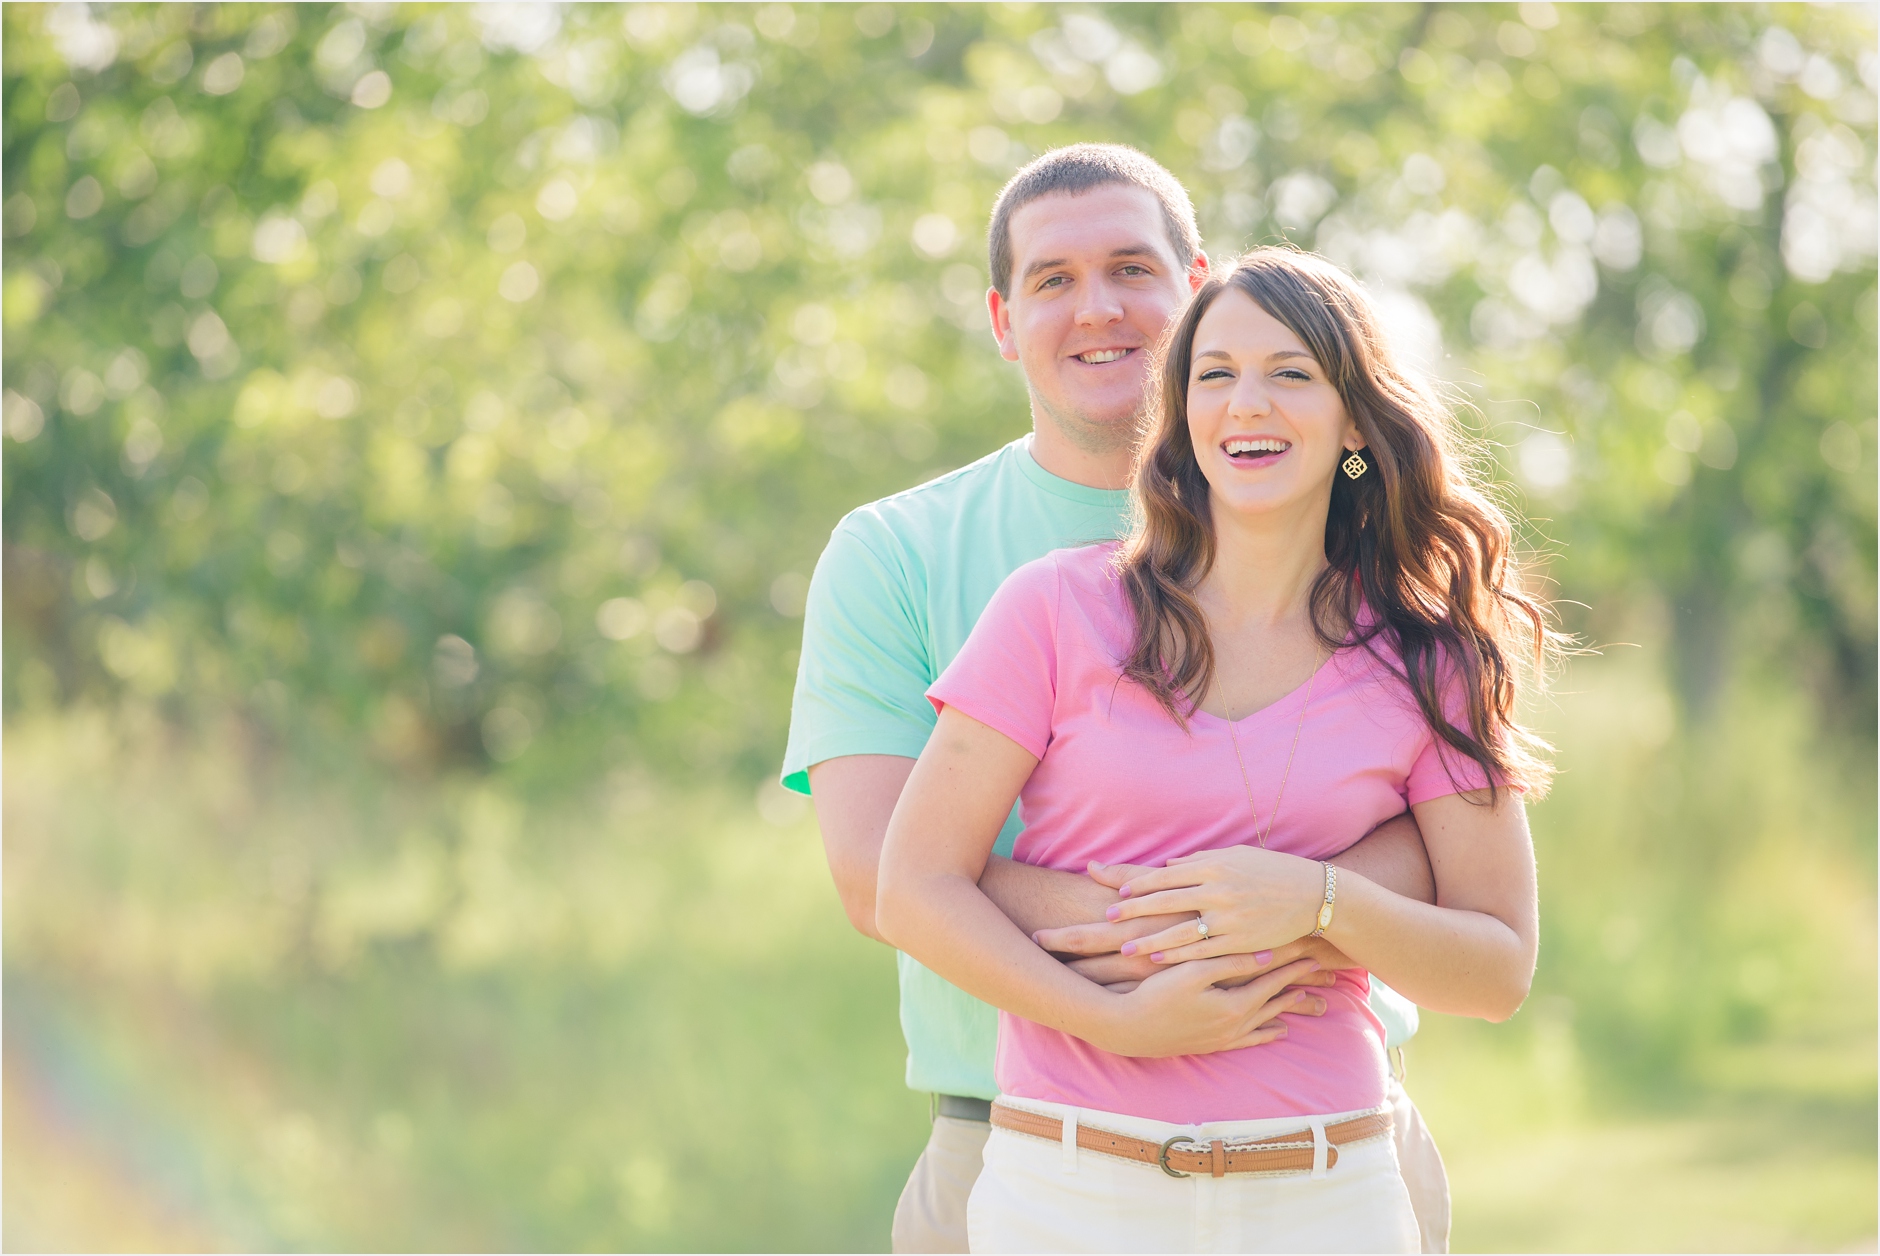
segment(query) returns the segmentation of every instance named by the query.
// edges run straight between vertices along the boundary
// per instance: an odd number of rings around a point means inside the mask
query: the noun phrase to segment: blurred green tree
[[[132,691],[181,713],[237,707],[291,736],[360,738],[404,765],[492,759],[535,774],[581,774],[628,757],[666,769],[760,776],[780,745],[805,577],[840,512],[976,456],[1027,425],[1022,385],[984,339],[982,223],[998,184],[1029,155],[1070,139],[1121,139],[1153,152],[1190,184],[1216,252],[1283,237],[1328,254],[1367,278],[1411,349],[1468,400],[1531,513],[1553,577],[1593,641],[1621,640],[1654,613],[1677,640],[1678,691],[1697,714],[1743,660],[1813,682],[1823,712],[1872,735],[1875,685],[1875,64],[1871,12],[1857,7],[1519,6],[527,6],[7,6],[4,61],[6,699],[10,708]]]
[[[1576,1248],[1564,1212],[1635,1244],[1838,1247],[1872,1233],[1876,46],[1870,5],[756,6],[8,5],[0,10],[0,284],[7,759],[8,1147],[8,1244],[152,1247],[137,1209],[203,1225],[172,1246],[811,1249],[875,1246],[920,1131],[917,1100],[896,1087],[891,973],[840,921],[814,843],[784,798],[745,791],[776,768],[807,573],[842,511],[972,459],[1028,426],[1022,382],[986,341],[982,225],[997,187],[1027,156],[1072,139],[1124,140],[1157,155],[1191,186],[1214,254],[1280,238],[1325,252],[1364,276],[1402,341],[1463,403],[1578,631],[1664,648],[1575,670],[1587,687],[1547,714],[1569,770],[1536,818],[1547,934],[1533,1008],[1509,1027],[1429,1026],[1419,1099],[1467,1116],[1441,1128],[1474,1242]],[[674,1173],[656,1151],[734,1127],[776,1154]],[[1682,1161],[1640,1113],[1689,1102],[1736,1104]],[[1592,1130],[1570,1161],[1543,1112],[1573,1113],[1584,1088],[1629,1122]],[[110,1207],[74,1207],[79,1149],[96,1144]],[[259,729],[301,756],[242,756]],[[1565,1164],[1596,1173],[1539,1207]],[[1663,659],[1684,718],[1649,673]]]

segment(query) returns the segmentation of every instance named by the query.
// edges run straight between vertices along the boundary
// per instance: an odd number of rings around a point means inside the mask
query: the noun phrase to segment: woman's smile
[[[1221,442],[1220,447],[1230,462],[1240,467],[1253,468],[1267,468],[1276,464],[1292,449],[1292,442],[1283,438],[1268,436],[1232,436]]]

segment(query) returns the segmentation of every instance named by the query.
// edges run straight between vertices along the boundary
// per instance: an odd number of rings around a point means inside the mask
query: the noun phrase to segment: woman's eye
[[[1308,381],[1312,378],[1307,372],[1293,368],[1289,368],[1283,370],[1278,373],[1281,378],[1304,381]]]
[[[1225,369],[1216,367],[1205,371],[1198,376],[1198,381],[1205,381],[1215,379],[1231,378],[1231,372]]]

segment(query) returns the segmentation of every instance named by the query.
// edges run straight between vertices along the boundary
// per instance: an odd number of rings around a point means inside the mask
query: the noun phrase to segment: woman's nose
[[[1262,380],[1243,376],[1237,383],[1229,399],[1229,415],[1235,418],[1261,417],[1270,412],[1270,395]]]

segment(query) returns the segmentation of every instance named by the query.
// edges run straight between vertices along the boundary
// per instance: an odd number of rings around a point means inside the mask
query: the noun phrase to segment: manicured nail
[[[1087,865],[1087,871],[1099,871],[1104,869],[1106,865],[1100,861],[1094,860],[1090,860]]]
[[[1128,883],[1118,889],[1119,898],[1128,898],[1132,892],[1132,888]]]
[[[1314,961],[1309,963],[1308,969],[1305,971],[1312,972],[1319,971],[1321,966],[1318,962]]]
[[[1120,917],[1120,906],[1115,905],[1106,908],[1106,920],[1115,921]]]
[[[1041,938],[1042,930],[1031,935],[1031,940],[1037,945],[1042,945]]]
[[[1120,949],[1120,953],[1125,956],[1132,956],[1136,953],[1137,947],[1137,943],[1133,941],[1124,944]]]
[[[1161,963],[1164,959],[1164,952],[1155,952],[1150,955],[1152,962]]]
[[[1253,957],[1256,963],[1262,965],[1267,964],[1272,959],[1272,951],[1268,950],[1264,950],[1255,953]]]

